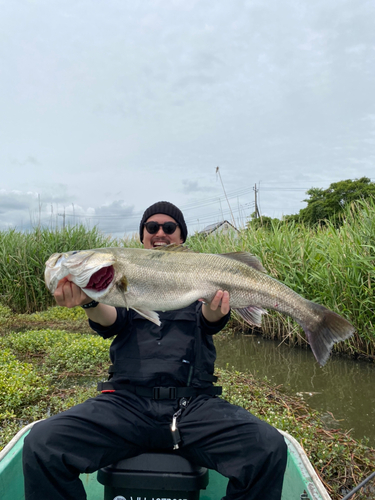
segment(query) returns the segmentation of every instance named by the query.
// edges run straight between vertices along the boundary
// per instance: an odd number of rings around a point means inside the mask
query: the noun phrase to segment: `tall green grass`
[[[85,249],[103,247],[113,245],[115,241],[100,233],[96,228],[88,230],[84,225],[69,227],[63,230],[36,229],[32,232],[24,233],[13,230],[0,232],[0,303],[9,307],[16,313],[28,313],[46,309],[49,306],[54,304],[54,300],[46,288],[44,281],[44,273],[45,263],[51,254],[58,252],[63,252],[78,249]]]
[[[187,243],[193,250],[208,253],[222,253],[236,251],[248,251],[258,256],[270,275],[281,281],[304,297],[322,304],[344,316],[353,323],[357,331],[354,341],[339,344],[337,348],[375,357],[374,309],[375,269],[375,200],[370,200],[353,205],[346,210],[344,224],[339,229],[328,223],[321,227],[312,228],[292,222],[288,223],[273,221],[271,227],[240,231],[237,237],[229,236],[203,237],[197,234],[190,237]],[[0,232],[0,302],[18,313],[41,311],[55,303],[44,283],[44,272],[45,262],[52,253],[72,250],[116,246],[136,247],[141,245],[136,237],[125,240],[116,240],[105,236],[95,229],[88,230],[83,226],[75,226],[60,230],[37,229],[29,234],[12,231]],[[263,319],[263,330],[268,336],[300,343],[305,342],[300,329],[288,318],[272,313]]]

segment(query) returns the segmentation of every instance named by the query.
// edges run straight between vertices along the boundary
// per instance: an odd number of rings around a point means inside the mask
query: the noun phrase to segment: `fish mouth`
[[[110,266],[104,267],[95,272],[90,278],[88,284],[84,287],[85,289],[99,293],[107,289],[111,284],[113,280],[115,273],[114,268],[111,264]]]

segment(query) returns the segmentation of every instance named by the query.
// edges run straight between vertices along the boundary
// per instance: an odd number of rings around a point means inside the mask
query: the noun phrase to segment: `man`
[[[179,454],[202,466],[217,470],[229,479],[225,500],[280,500],[283,477],[286,464],[286,445],[280,433],[242,408],[232,405],[217,396],[221,389],[213,385],[215,352],[212,336],[224,327],[230,316],[229,295],[227,291],[219,290],[209,305],[198,301],[190,306],[176,311],[160,312],[161,326],[155,325],[134,311],[101,304],[91,300],[79,287],[65,279],[60,282],[55,294],[57,304],[67,307],[82,306],[86,311],[91,327],[104,338],[115,336],[110,349],[111,360],[110,381],[99,384],[102,394],[35,425],[24,442],[25,500],[82,500],[86,498],[79,474],[94,471],[118,460],[152,450],[172,450],[177,447]],[[171,203],[162,201],[154,204],[145,211],[140,224],[140,238],[146,250],[172,244],[183,244],[187,236],[187,228],[182,212]],[[171,432],[171,425],[173,417],[177,423],[178,432]]]

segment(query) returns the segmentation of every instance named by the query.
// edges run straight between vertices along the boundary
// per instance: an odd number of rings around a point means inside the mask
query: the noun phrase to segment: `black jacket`
[[[230,313],[215,324],[206,321],[201,311],[202,306],[201,302],[196,302],[186,308],[173,311],[159,312],[161,323],[160,327],[141,316],[133,310],[127,310],[123,308],[117,308],[117,320],[111,327],[104,327],[90,320],[90,327],[105,339],[117,335],[111,344],[110,355],[113,366],[113,382],[128,382],[132,384],[150,387],[157,386],[180,386],[207,387],[211,385],[214,380],[213,374],[216,355],[212,335],[220,331],[227,323]]]

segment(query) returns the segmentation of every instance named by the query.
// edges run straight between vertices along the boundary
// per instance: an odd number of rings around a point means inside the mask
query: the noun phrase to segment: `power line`
[[[254,189],[253,186],[243,187],[227,191],[225,190],[225,197],[216,195],[199,201],[193,201],[184,205],[178,205],[185,215],[186,223],[193,224],[200,223],[205,224],[217,222],[234,215],[228,210],[222,210],[222,201],[237,198],[239,204],[239,198],[250,196]],[[73,213],[67,213],[64,207],[64,213],[56,213],[56,228],[58,224],[57,216],[63,217],[63,227],[65,219],[76,221],[87,221],[89,224],[92,220],[94,224],[99,225],[101,221],[123,221],[124,225],[135,226],[125,231],[138,231],[138,222],[144,211],[139,211],[127,214],[78,214],[76,208],[72,203],[73,209]],[[278,183],[277,186],[270,184],[262,184],[261,189],[257,189],[259,195],[263,192],[296,192],[303,191],[306,193],[310,188],[291,186],[289,182]],[[254,211],[255,203],[242,203],[238,208],[233,210],[236,215],[245,218],[250,217],[244,213],[249,210]],[[51,208],[51,215],[47,217],[41,217],[41,201],[39,196],[38,211],[39,215],[38,220],[41,224],[52,224],[53,211]],[[17,227],[31,227],[33,224],[22,223]],[[205,212],[210,207],[215,208],[215,211]],[[192,211],[199,214],[199,216],[189,215]],[[322,184],[319,180],[316,185]],[[375,179],[369,179],[372,183]],[[286,184],[285,188],[281,184]]]
[[[100,219],[113,218],[124,219],[122,218],[134,219],[138,219],[143,216],[143,211],[125,215],[117,214],[110,214],[106,215],[92,214],[88,215],[84,214],[72,213],[66,213],[65,212],[65,217],[88,218]],[[220,202],[224,200],[225,198],[218,196],[213,198],[204,200],[203,202],[192,202],[188,204],[179,206],[182,212],[186,212],[190,210],[195,210],[198,208],[209,206]],[[227,195],[229,199],[232,199],[252,192],[252,187],[247,188],[233,191],[228,194]],[[59,216],[63,216],[64,214],[58,213]]]
[[[227,192],[227,196],[225,197],[216,196],[200,202],[195,201],[184,205],[180,205],[179,207],[183,213],[216,204],[228,199],[236,198],[253,192],[253,187],[249,187],[247,188],[242,188]],[[118,214],[107,214],[109,215],[92,214],[88,215],[75,213],[65,213],[65,217],[69,217],[99,219],[138,219],[143,216],[143,211],[140,211],[124,215]],[[262,184],[262,191],[307,191],[307,188],[291,188],[267,187]],[[64,216],[60,212],[58,216]]]

